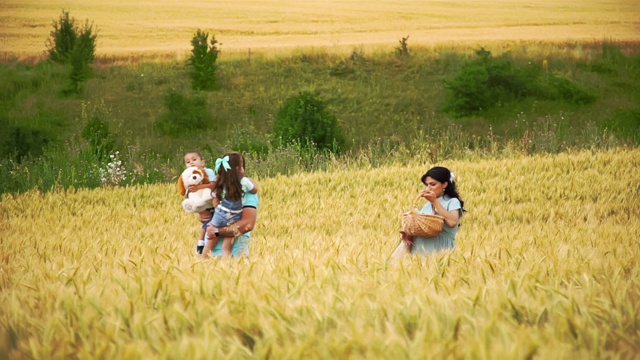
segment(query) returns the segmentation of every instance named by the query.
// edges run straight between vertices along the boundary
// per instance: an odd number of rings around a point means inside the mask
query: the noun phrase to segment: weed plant
[[[410,50],[409,52],[408,42],[409,36],[407,35],[406,37],[402,37],[401,41],[400,39],[399,41],[399,45],[394,48],[394,53],[396,57],[400,58],[404,58],[410,56]]]

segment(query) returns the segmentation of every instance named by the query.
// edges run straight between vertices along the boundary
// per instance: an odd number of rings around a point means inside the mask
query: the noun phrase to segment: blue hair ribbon
[[[226,156],[222,158],[218,158],[215,163],[215,167],[217,172],[219,172],[220,165],[222,165],[225,171],[227,171],[231,169],[231,167],[229,163],[229,156]]]

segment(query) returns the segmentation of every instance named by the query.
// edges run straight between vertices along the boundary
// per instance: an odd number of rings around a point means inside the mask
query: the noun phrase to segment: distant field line
[[[81,24],[88,19],[99,29],[97,56],[139,54],[160,54],[181,57],[190,49],[190,39],[198,27],[216,36],[223,51],[231,53],[257,52],[274,53],[304,48],[325,48],[337,51],[350,51],[357,46],[374,49],[394,47],[402,37],[410,36],[409,44],[416,46],[462,45],[501,41],[587,42],[608,39],[619,41],[640,41],[640,12],[631,0],[606,3],[589,0],[579,4],[566,0],[555,1],[533,0],[524,5],[516,1],[477,2],[468,0],[447,2],[404,1],[391,3],[377,0],[370,1],[364,9],[360,3],[327,0],[254,2],[242,0],[226,3],[214,3],[203,0],[179,1],[175,0],[126,2],[117,0],[106,5],[100,0],[53,2],[6,0],[0,7],[0,58],[42,56],[54,21],[64,8]]]

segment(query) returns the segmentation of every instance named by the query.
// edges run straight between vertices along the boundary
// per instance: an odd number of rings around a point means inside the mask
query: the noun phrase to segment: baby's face
[[[205,161],[196,153],[189,153],[184,156],[185,167],[189,167],[193,166],[200,167],[204,167],[205,163]]]

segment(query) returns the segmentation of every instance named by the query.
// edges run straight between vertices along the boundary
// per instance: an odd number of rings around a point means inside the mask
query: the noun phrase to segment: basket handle
[[[419,194],[415,199],[413,202],[413,207],[417,209],[417,207],[418,201],[422,198],[423,200],[423,197]],[[436,215],[435,210],[435,209],[433,206],[431,207],[432,211],[433,215]]]

